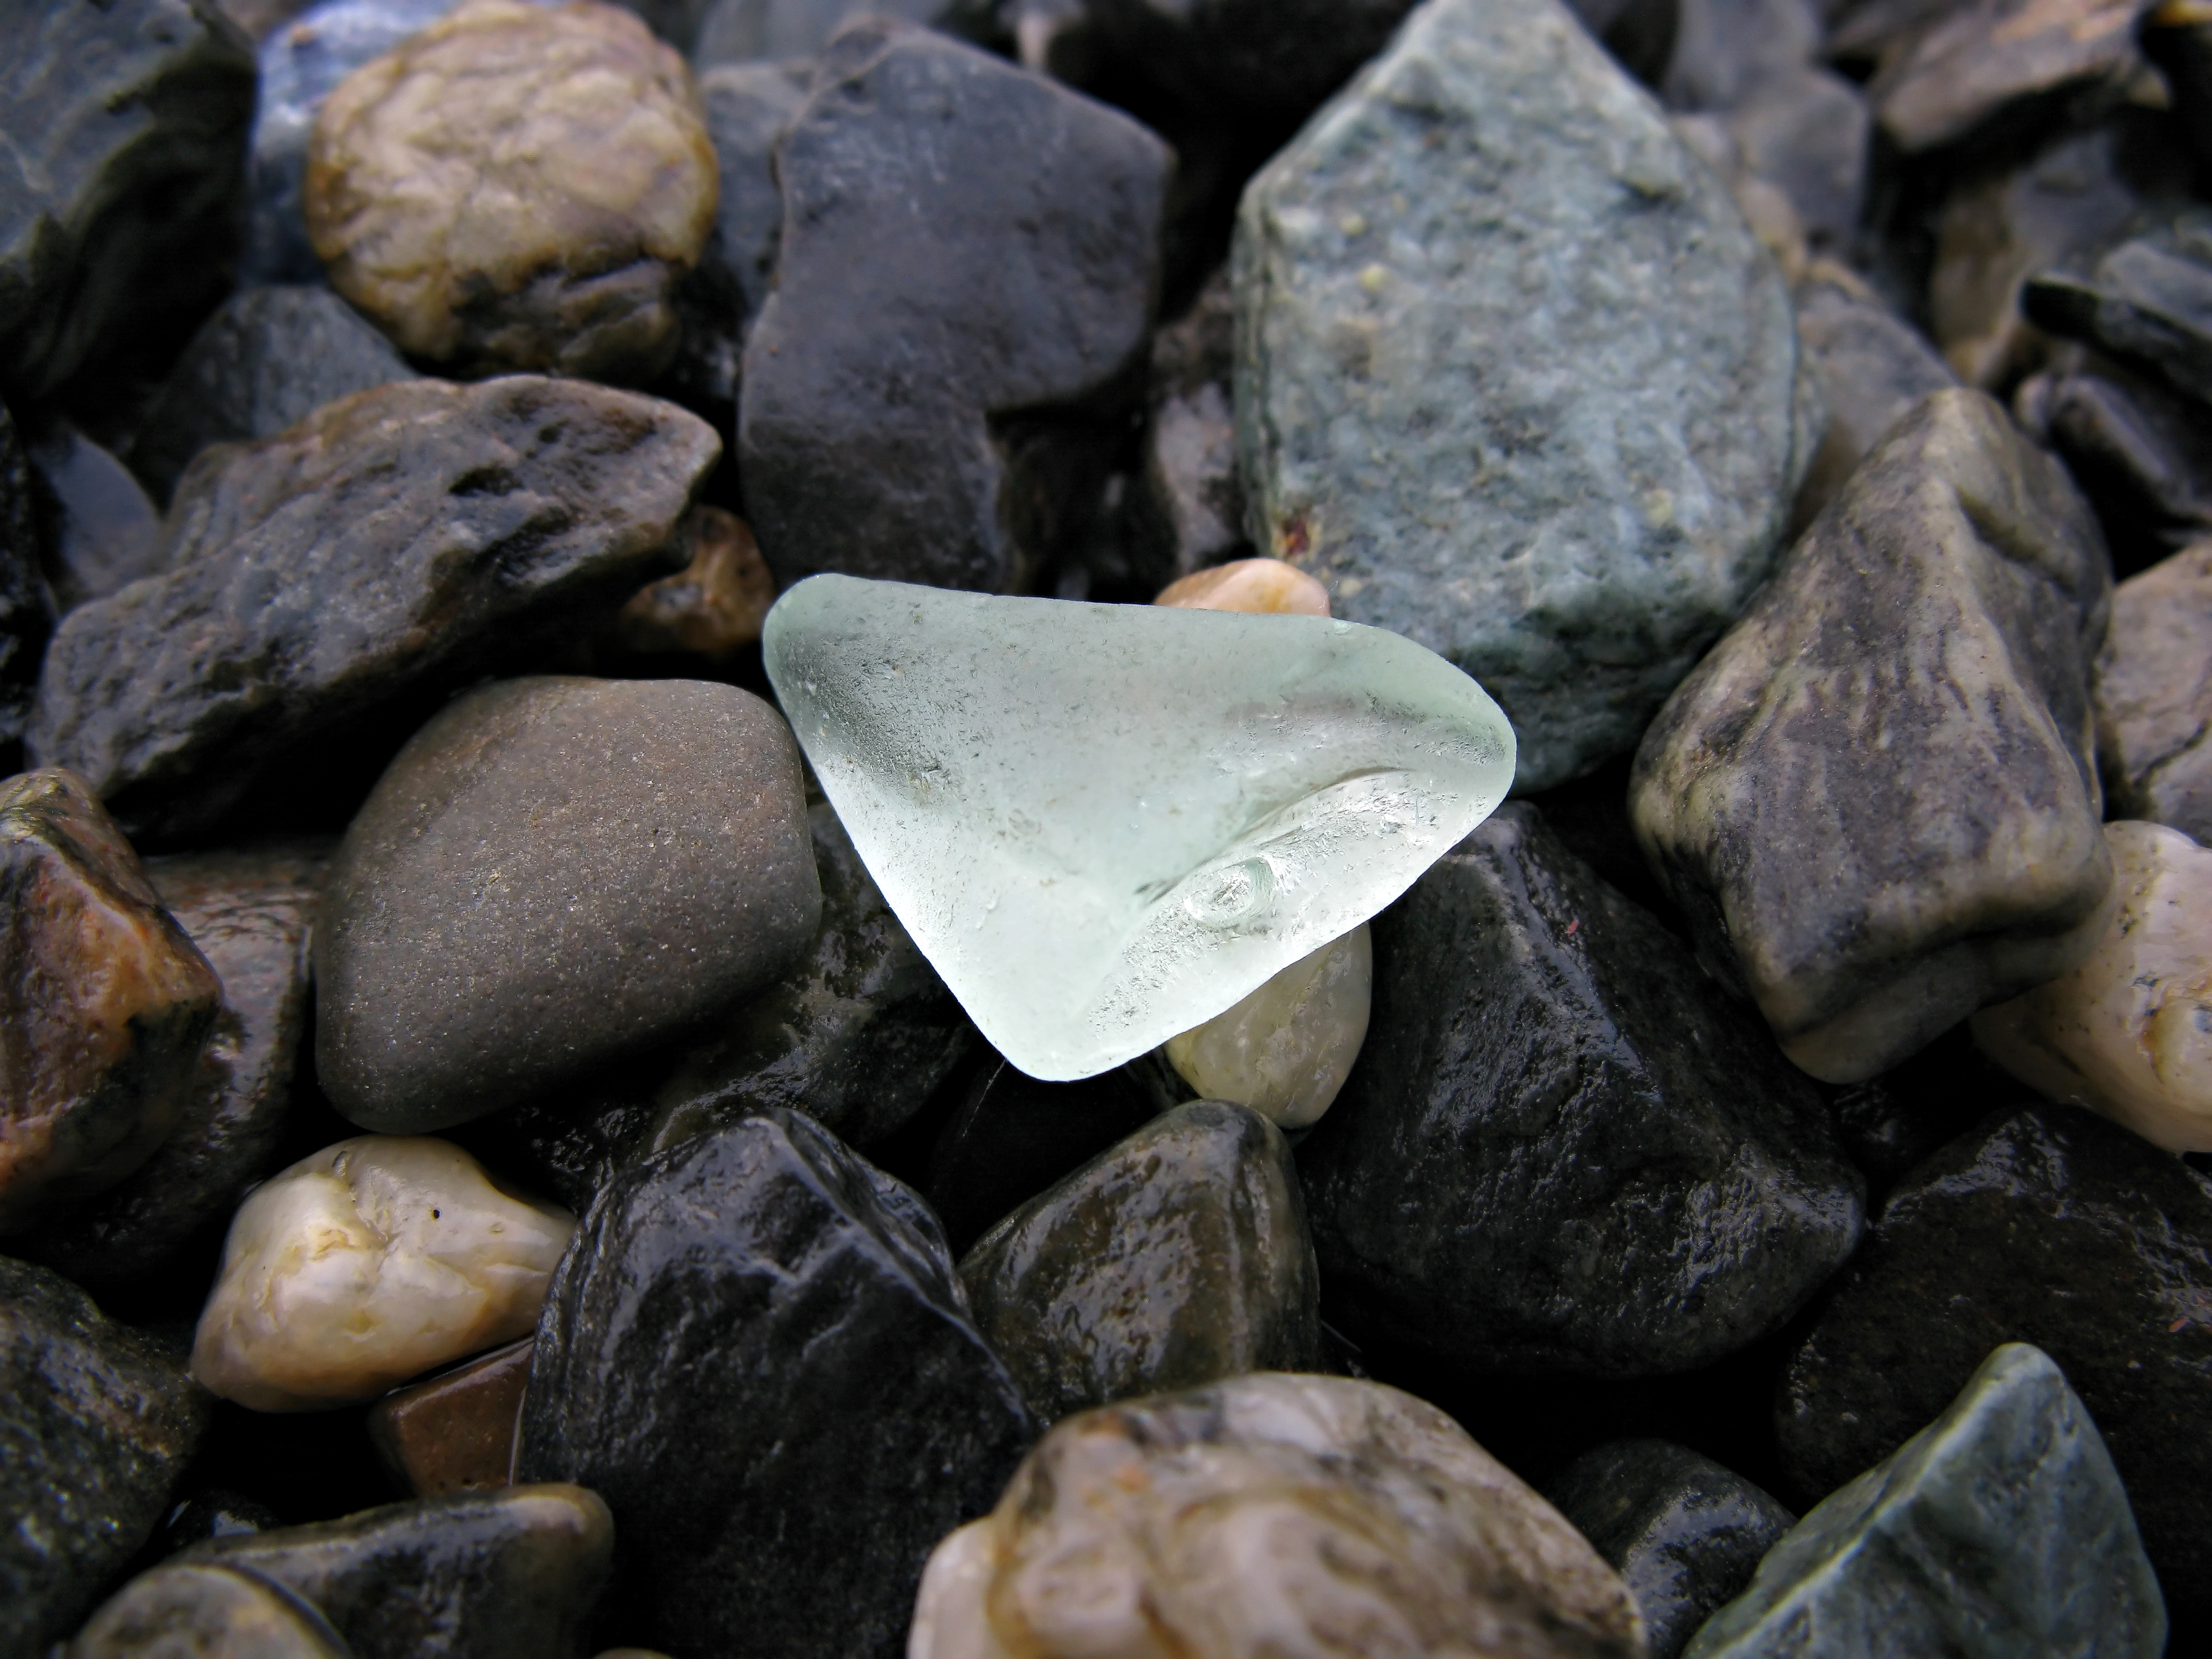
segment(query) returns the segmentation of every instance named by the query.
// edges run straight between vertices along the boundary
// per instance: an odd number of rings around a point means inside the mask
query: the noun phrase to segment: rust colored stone
[[[776,596],[775,581],[748,525],[726,510],[708,506],[695,509],[684,531],[692,557],[687,568],[646,586],[623,607],[617,624],[623,646],[641,654],[693,654],[718,663],[759,641],[764,619]]]
[[[370,1436],[387,1468],[417,1498],[507,1486],[516,1427],[534,1350],[534,1337],[526,1337],[386,1395],[368,1414]]]

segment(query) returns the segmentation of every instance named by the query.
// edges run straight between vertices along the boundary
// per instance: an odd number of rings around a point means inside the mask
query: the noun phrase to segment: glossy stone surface
[[[1752,1017],[1701,975],[1680,941],[1566,851],[1531,805],[1512,803],[1476,831],[1374,923],[1375,1002],[1366,1045],[1343,1094],[1298,1152],[1331,1316],[1473,1372],[1633,1376],[1696,1370],[1778,1329],[1849,1256],[1861,1231],[1863,1184],[1842,1158],[1818,1093],[1781,1058]]]
[[[2002,410],[1979,392],[1934,392],[1891,431],[1779,568],[1774,580],[1669,701],[1641,742],[1630,793],[1639,842],[1694,932],[1705,965],[1751,995],[1792,1060],[1825,1082],[1853,1083],[1887,1069],[1967,1014],[2066,969],[2094,942],[2112,880],[2101,829],[2087,675],[2106,623],[2110,577],[2101,534],[2059,464],[2022,440]]]
[[[1236,240],[1238,439],[1255,544],[1323,580],[1337,616],[1403,632],[1480,679],[1510,715],[1520,741],[1518,789],[1546,789],[1622,750],[1770,570],[1790,495],[1812,450],[1787,292],[1723,186],[1556,0],[1449,0],[1421,9],[1391,46],[1256,177],[1246,191]],[[1469,180],[1480,180],[1482,213],[1468,212]]]
[[[1207,1023],[1170,1039],[1161,1051],[1180,1076],[1203,1098],[1245,1104],[1287,1131],[1306,1128],[1320,1119],[1340,1092],[1366,1037],[1371,1004],[1372,963],[1370,931],[1364,924],[1290,966]]]
[[[447,1371],[387,1395],[369,1411],[368,1429],[387,1469],[419,1498],[502,1487],[508,1485],[518,1419],[534,1352],[534,1338],[526,1337]]]
[[[939,1537],[990,1504],[1035,1433],[1013,1382],[975,1330],[936,1224],[914,1193],[869,1167],[799,1114],[771,1109],[648,1158],[620,1173],[595,1204],[547,1302],[520,1433],[518,1478],[577,1480],[605,1497],[623,1540],[649,1636],[677,1653],[730,1651],[839,1659],[898,1654],[923,1560]]]
[[[1033,466],[1052,446],[1012,441],[1000,416],[1035,427],[1050,409],[1118,395],[1145,348],[1158,282],[1158,234],[1170,153],[1129,118],[951,39],[880,20],[848,29],[817,63],[813,93],[775,151],[785,211],[779,278],[747,340],[737,445],[748,511],[770,566],[785,586],[822,569],[999,592],[1015,586],[1048,537],[1028,520],[1057,495]]]
[[[247,41],[215,8],[190,0],[122,0],[113,6],[31,6],[10,16],[9,48],[0,70],[0,126],[10,160],[9,188],[0,194],[0,388],[12,399],[40,398],[51,392],[96,352],[112,349],[133,334],[191,313],[221,282],[221,264],[234,242],[243,156],[254,96],[254,62]]]
[[[688,70],[632,13],[587,0],[553,8],[507,0],[470,0],[341,82],[315,113],[302,203],[311,242],[337,291],[374,319],[410,356],[473,374],[526,370],[616,380],[645,380],[667,364],[678,345],[673,285],[698,259],[714,219],[717,167]]]
[[[179,1358],[148,1336],[106,1319],[81,1290],[45,1269],[0,1257],[0,1508],[11,1520],[0,1539],[0,1650],[33,1656],[70,1633],[155,1530],[205,1429],[210,1401],[186,1376]]]
[[[1142,1395],[1191,1389],[1255,1370],[1310,1370],[1319,1369],[1318,1274],[1287,1142],[1266,1119],[1242,1106],[1206,1100],[1180,1107],[1147,1125],[994,1225],[961,1260],[960,1272],[978,1328],[1006,1363],[1042,1421]]]
[[[407,380],[331,404],[279,436],[204,459],[180,486],[168,526],[167,574],[70,613],[49,648],[27,747],[40,762],[78,769],[126,826],[177,833],[208,826],[270,775],[335,766],[349,777],[381,765],[389,750],[332,743],[400,701],[430,702],[613,606],[642,581],[671,568],[669,542],[720,447],[705,423],[670,404],[580,382],[517,376],[470,386]]]
[[[1765,1559],[1747,1593],[1712,1618],[1687,1650],[1687,1659],[1753,1659],[1853,1651],[1957,1654],[1963,1659],[2012,1659],[2025,1654],[2093,1654],[2124,1659],[2155,1659],[2164,1652],[2168,1625],[2158,1582],[2144,1556],[2126,1492],[2094,1421],[2057,1366],[2037,1348],[2015,1342],[1995,1349],[1948,1410],[1888,1458],[1822,1500]]]
[[[2031,1342],[2054,1359],[2096,1422],[2127,1490],[2146,1547],[2170,1598],[2205,1602],[2212,1565],[2212,1192],[2181,1162],[2117,1125],[2075,1108],[2041,1104],[1993,1118],[1930,1157],[1893,1192],[1858,1256],[1787,1364],[1778,1398],[1777,1433],[1785,1466],[1798,1491],[1824,1494],[1883,1459],[1942,1412],[1994,1346]]]
[[[1108,1653],[1152,1659],[1182,1654],[1267,1653],[1295,1659],[1358,1652],[1509,1653],[1531,1659],[1633,1659],[1645,1651],[1640,1621],[1626,1585],[1555,1511],[1434,1407],[1388,1387],[1336,1377],[1263,1374],[1085,1413],[1056,1427],[1026,1460],[991,1516],[947,1537],[932,1557],[915,1611],[909,1659],[1009,1659],[1015,1654]]]
[[[622,646],[641,655],[693,657],[710,665],[724,665],[759,639],[765,617],[775,598],[775,584],[750,530],[737,516],[715,507],[696,507],[684,532],[692,559],[683,571],[652,582],[625,603],[617,620]]]
[[[319,989],[317,1077],[349,1120],[382,1133],[419,1133],[477,1118],[672,1034],[769,985],[804,951],[820,920],[820,888],[808,843],[799,756],[773,708],[737,687],[693,680],[635,682],[539,676],[490,684],[459,697],[407,744],[353,822],[336,860],[315,950]]]
[[[2212,211],[2191,207],[2151,224],[2130,223],[2100,246],[2090,243],[2053,269],[2035,276],[2024,290],[2023,304],[2031,319],[2053,333],[2092,343],[2117,356],[2139,361],[2159,373],[2178,390],[2202,403],[2212,400]]]
[[[1647,1439],[1610,1443],[1586,1453],[1545,1484],[1541,1492],[1622,1576],[1636,1600],[1649,1638],[1650,1659],[1675,1659],[1709,1616],[1745,1589],[1763,1558],[1794,1524],[1796,1517],[1770,1494],[1708,1458],[1670,1442]]]
[[[327,1522],[210,1540],[191,1550],[184,1559],[244,1571],[283,1586],[319,1608],[343,1637],[356,1659],[582,1659],[592,1609],[611,1571],[615,1529],[606,1506],[595,1493],[574,1486],[547,1484],[416,1500],[380,1507]]]
[[[1107,1070],[1230,1006],[1290,963],[1366,920],[1492,809],[1510,783],[1514,735],[1482,689],[1409,641],[1339,621],[975,596],[822,576],[785,593],[763,636],[768,673],[824,789],[891,907],[993,1045],[1032,1076],[1064,1080]]]
[[[32,474],[11,415],[0,404],[0,764],[14,766],[35,688],[42,649],[51,629],[51,600],[41,571],[41,537],[33,503]]]
[[[218,1007],[221,988],[205,958],[162,906],[137,857],[80,777],[52,769],[18,775],[0,787],[0,1233],[15,1233],[117,1183],[151,1157],[185,1111]]]
[[[1310,575],[1279,559],[1251,558],[1197,571],[1170,584],[1158,595],[1153,603],[1170,607],[1231,611],[1246,614],[1291,614],[1328,617],[1330,613],[1327,590]]]
[[[2114,814],[2164,823],[2203,842],[2212,838],[2212,542],[2204,542],[2160,562],[2114,588],[2110,629],[2096,665],[2094,691],[2100,765]]]
[[[284,1124],[308,1012],[309,933],[331,848],[317,843],[283,845],[239,852],[173,855],[147,860],[146,877],[172,915],[205,957],[221,983],[222,1002],[197,1078],[173,1130],[147,1163],[64,1222],[41,1231],[36,1243],[40,1258],[88,1286],[116,1286],[157,1270],[204,1224],[234,1209],[247,1185],[267,1172]]]
[[[92,599],[100,598],[156,569],[161,542],[160,513],[131,471],[116,457],[64,421],[56,421],[31,448],[29,459],[41,487],[44,552],[56,610],[60,612]]]
[[[252,1575],[210,1565],[171,1563],[139,1576],[105,1603],[67,1649],[63,1659],[356,1659],[339,1635],[313,1607],[281,1587]]]
[[[369,1400],[420,1373],[530,1331],[575,1223],[563,1210],[501,1189],[460,1149],[428,1138],[371,1136],[340,1142],[289,1167],[255,1189],[232,1220],[220,1275],[200,1317],[192,1356],[193,1376],[217,1395],[263,1412],[310,1410]]]

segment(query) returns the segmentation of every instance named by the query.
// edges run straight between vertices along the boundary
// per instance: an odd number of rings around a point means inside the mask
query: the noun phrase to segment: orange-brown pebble
[[[506,1486],[509,1477],[517,1421],[534,1351],[534,1336],[527,1337],[386,1396],[368,1412],[369,1435],[388,1469],[417,1498]]]
[[[624,605],[617,623],[623,646],[640,654],[694,654],[720,664],[760,639],[766,615],[775,599],[775,580],[747,525],[733,514],[716,507],[696,507],[684,531],[693,556],[686,569],[649,584]]]
[[[1197,572],[1176,580],[1159,594],[1154,603],[1161,605],[1257,614],[1294,614],[1325,617],[1331,615],[1328,591],[1318,580],[1281,560],[1255,556]]]

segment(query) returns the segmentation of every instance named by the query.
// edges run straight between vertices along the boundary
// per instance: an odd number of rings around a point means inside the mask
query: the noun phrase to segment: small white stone
[[[1981,1047],[2014,1076],[2052,1099],[2097,1109],[2169,1152],[2212,1152],[2212,853],[2178,830],[2153,823],[2121,821],[2103,827],[2115,866],[2118,903],[2103,936],[2082,965],[2033,991],[1974,1015],[1972,1027]]]
[[[1363,924],[1282,970],[1224,1013],[1168,1041],[1164,1052],[1176,1071],[1203,1097],[1244,1104],[1287,1130],[1306,1127],[1318,1120],[1338,1095],[1364,1042],[1370,1019],[1372,975],[1370,930]]]
[[[264,1412],[317,1409],[368,1400],[427,1370],[531,1332],[575,1222],[564,1210],[500,1188],[466,1152],[433,1138],[369,1136],[339,1142],[287,1169],[252,1192],[232,1220],[221,1273],[198,1327],[191,1370],[214,1394]]]

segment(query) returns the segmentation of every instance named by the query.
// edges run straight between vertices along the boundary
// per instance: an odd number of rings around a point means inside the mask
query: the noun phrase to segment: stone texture
[[[979,1330],[1000,1354],[1042,1421],[1142,1395],[1191,1389],[1255,1370],[1310,1371],[1319,1368],[1318,1277],[1288,1145],[1269,1121],[1243,1106],[1205,1100],[1180,1107],[1148,1124],[995,1224],[961,1261],[960,1272]]]
[[[1894,1191],[1837,1291],[1788,1360],[1778,1395],[1777,1430],[1785,1468],[1799,1492],[1824,1494],[1888,1455],[1942,1410],[1995,1346],[2031,1342],[2054,1358],[2096,1422],[2126,1486],[2145,1546],[2170,1598],[2203,1605],[2212,1575],[2212,1435],[2205,1431],[2212,1380],[2212,1193],[2183,1163],[2116,1125],[2075,1108],[2040,1104],[1996,1117],[1931,1156]]]
[[[2148,226],[2130,222],[2100,246],[2091,244],[2027,283],[2022,305],[2030,319],[2052,333],[2094,343],[2118,356],[2143,362],[2198,404],[2212,402],[2212,210],[2191,208]]]
[[[1343,1094],[1298,1154],[1332,1318],[1430,1352],[1463,1371],[1625,1376],[1694,1370],[1775,1331],[1840,1267],[1859,1237],[1863,1186],[1836,1148],[1825,1106],[1744,1012],[1699,974],[1679,940],[1564,848],[1533,807],[1514,803],[1475,832],[1374,924],[1375,1003],[1366,1046]]]
[[[353,823],[336,859],[317,945],[317,1077],[340,1111],[366,1128],[414,1133],[479,1117],[673,1034],[768,986],[805,951],[820,921],[820,886],[808,845],[797,749],[772,708],[735,687],[690,680],[629,682],[537,676],[486,686],[456,700],[403,749]]]
[[[2024,1344],[2007,1344],[1989,1355],[1946,1413],[1892,1455],[1826,1498],[1767,1556],[1747,1594],[1716,1615],[1688,1648],[1688,1659],[1733,1659],[1858,1651],[1960,1655],[1961,1659],[2011,1659],[2025,1654],[2110,1654],[2117,1659],[2155,1659],[2166,1650],[2166,1609],[2113,1462],[2087,1412],[2050,1358]]]
[[[151,1157],[185,1111],[219,1005],[220,986],[206,959],[163,907],[135,854],[81,779],[64,770],[42,770],[10,778],[0,790],[0,1233],[17,1232],[118,1182]]]
[[[1248,558],[1194,572],[1169,585],[1155,598],[1154,604],[1177,608],[1226,611],[1248,614],[1294,614],[1325,617],[1330,615],[1327,591],[1316,579],[1283,561],[1265,558]]]
[[[2040,373],[2014,392],[2014,416],[2037,441],[2056,449],[2098,511],[2118,575],[2132,575],[2212,531],[2212,436],[2199,405],[2160,382],[2100,358],[2091,366]]]
[[[1139,491],[1134,501],[1133,536],[1139,571],[1158,585],[1170,584],[1240,550],[1247,550],[1244,500],[1237,454],[1233,385],[1235,295],[1224,268],[1209,278],[1184,316],[1159,328],[1153,337],[1149,386],[1150,408]]]
[[[41,573],[41,538],[34,507],[32,473],[9,412],[0,404],[0,764],[14,769],[34,692],[43,649],[52,625],[52,599]]]
[[[1793,1525],[1796,1517],[1763,1490],[1704,1455],[1668,1441],[1645,1439],[1610,1443],[1586,1453],[1545,1484],[1541,1492],[1624,1577],[1643,1615],[1651,1659],[1675,1659],[1708,1617],[1746,1588],[1761,1559]]]
[[[42,1231],[36,1243],[40,1258],[88,1286],[118,1286],[155,1272],[206,1224],[234,1209],[248,1185],[267,1171],[284,1126],[308,1013],[308,935],[331,848],[319,843],[158,858],[146,861],[146,876],[170,914],[204,957],[221,983],[222,1001],[193,1087],[170,1134],[144,1164],[67,1220]]]
[[[747,340],[738,445],[748,509],[769,564],[784,586],[822,568],[997,592],[1018,586],[1054,541],[1054,511],[1078,495],[1061,474],[1087,443],[1075,416],[1056,424],[1049,411],[1086,402],[1112,405],[1144,351],[1158,284],[1158,233],[1170,153],[1129,118],[958,42],[880,21],[849,28],[819,60],[812,94],[776,150],[786,213],[779,281]]]
[[[161,538],[158,511],[132,474],[115,456],[64,420],[55,420],[30,447],[29,459],[36,481],[46,565],[57,611],[64,611],[89,599],[102,598],[156,568]]]
[[[1555,785],[1623,750],[1765,574],[1812,441],[1786,291],[1720,183],[1553,0],[1449,0],[1421,10],[1394,46],[1249,186],[1237,235],[1239,439],[1255,544],[1322,577],[1338,616],[1404,632],[1479,678],[1507,710],[1520,739],[1518,790]]]
[[[1261,1653],[1304,1659],[1352,1652],[1511,1654],[1530,1659],[1634,1659],[1645,1652],[1642,1627],[1628,1589],[1559,1516],[1432,1406],[1381,1385],[1334,1377],[1263,1374],[1085,1413],[1056,1427],[1026,1460],[994,1512],[947,1538],[933,1556],[916,1608],[909,1659],[1008,1659],[1015,1654],[1109,1653],[1147,1659],[1184,1654]]]
[[[507,0],[468,0],[442,19],[342,81],[315,113],[302,203],[311,240],[336,289],[376,321],[410,356],[474,374],[528,370],[606,380],[647,380],[669,363],[678,343],[673,286],[697,262],[714,221],[717,168],[688,69],[630,13],[589,0],[550,8]]]
[[[343,1637],[356,1659],[582,1659],[592,1610],[611,1571],[615,1529],[606,1506],[595,1493],[574,1486],[549,1484],[397,1503],[323,1523],[211,1540],[195,1547],[183,1559],[246,1571],[285,1588],[319,1607]]]
[[[675,1651],[820,1656],[897,1655],[924,1559],[939,1537],[990,1504],[1034,1434],[1014,1382],[974,1329],[940,1233],[915,1194],[860,1161],[799,1114],[771,1109],[643,1161],[619,1175],[594,1205],[542,1318],[517,1452],[518,1479],[575,1479],[604,1494],[614,1515],[649,1636]]]
[[[377,330],[329,289],[318,285],[249,287],[229,297],[202,326],[179,359],[148,413],[131,453],[132,465],[163,501],[171,497],[189,462],[216,443],[272,438],[337,398],[414,376],[415,372]]]
[[[432,1369],[517,1337],[533,1328],[555,1267],[576,1227],[568,1212],[496,1184],[465,1152],[425,1137],[370,1136],[339,1142],[285,1169],[254,1190],[232,1218],[219,1276],[200,1315],[191,1358],[193,1375],[216,1394],[258,1411],[305,1411],[366,1401]]]
[[[1689,110],[1729,110],[1756,98],[1778,82],[1788,80],[1814,62],[1822,46],[1824,22],[1820,0],[1681,0],[1674,50],[1660,89],[1669,107]]]
[[[61,1659],[355,1659],[343,1641],[316,1609],[293,1594],[252,1574],[207,1565],[171,1563],[137,1577],[106,1603],[69,1646]]]
[[[167,574],[70,613],[50,646],[27,745],[40,763],[78,769],[126,826],[177,835],[215,823],[258,786],[319,764],[356,780],[390,752],[360,740],[366,723],[404,700],[419,708],[607,609],[670,563],[668,544],[719,449],[707,425],[669,404],[579,382],[514,376],[468,387],[428,380],[402,382],[339,400],[277,437],[203,459],[180,487],[167,526]]]
[[[419,1498],[502,1487],[509,1482],[517,1424],[534,1352],[534,1338],[526,1337],[437,1376],[395,1391],[377,1402],[368,1415],[368,1429],[380,1457],[396,1480]]]
[[[254,100],[254,62],[247,41],[216,9],[192,0],[121,0],[114,6],[36,5],[15,15],[0,88],[0,129],[10,161],[0,195],[0,390],[13,400],[48,395],[98,351],[112,349],[133,335],[191,314],[219,286],[240,202],[242,158]]]
[[[762,60],[783,62],[810,58],[820,52],[843,27],[865,16],[885,16],[927,24],[948,9],[946,0],[718,0],[704,8],[692,57],[696,64],[717,66]]]
[[[1364,1041],[1370,1013],[1372,972],[1370,928],[1364,924],[1282,970],[1228,1011],[1163,1044],[1161,1054],[1200,1097],[1248,1105],[1285,1130],[1304,1130],[1320,1119],[1338,1096]]]
[[[2113,592],[2111,625],[2096,667],[2094,687],[2098,757],[2114,815],[2165,823],[2202,842],[2212,842],[2212,541],[2191,548],[2120,584]]]
[[[621,643],[629,652],[645,656],[684,656],[715,666],[726,665],[747,647],[757,644],[765,617],[775,597],[775,584],[749,527],[733,514],[716,507],[696,507],[684,530],[691,561],[683,571],[650,584],[625,603],[616,623]]]
[[[2021,136],[2051,118],[2068,98],[2100,91],[2115,99],[2145,66],[2134,39],[2142,0],[1980,0],[1953,9],[1916,38],[1868,88],[1881,132],[1899,154],[1910,156],[1980,138]]]
[[[81,1291],[49,1271],[0,1257],[0,1511],[10,1518],[0,1538],[0,1651],[33,1656],[70,1632],[155,1531],[207,1425],[208,1397],[187,1379],[180,1359],[148,1336],[107,1320]]]
[[[1642,739],[1631,800],[1644,851],[1690,923],[1707,968],[1750,994],[1793,1061],[1824,1081],[1852,1083],[1884,1071],[1969,1013],[2064,970],[2086,952],[2099,931],[2112,877],[2101,836],[2087,675],[2108,612],[2109,569],[2095,520],[2055,460],[2026,443],[2001,409],[1978,392],[1935,392],[1892,429],[1732,629],[1673,697]]]

